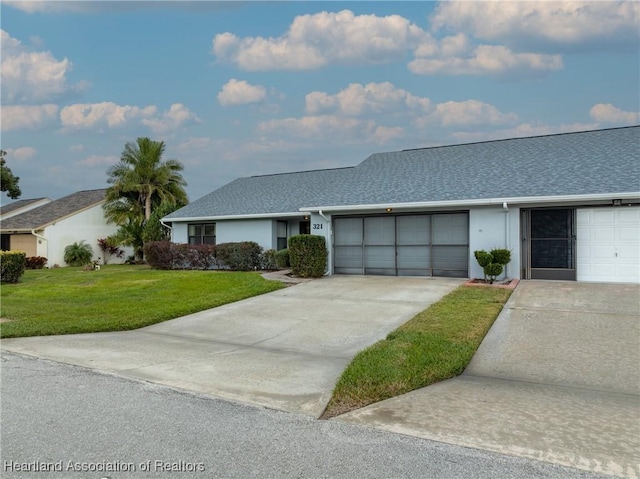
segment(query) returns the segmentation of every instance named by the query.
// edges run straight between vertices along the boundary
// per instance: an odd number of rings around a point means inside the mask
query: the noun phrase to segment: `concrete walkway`
[[[10,339],[3,340],[1,346],[5,350],[111,372],[121,375],[282,410],[318,417],[324,410],[337,379],[356,353],[375,342],[464,282],[457,279],[333,276],[296,285],[271,293],[133,331]]]
[[[640,477],[640,285],[526,281],[519,285],[463,375],[456,378],[378,403],[335,419],[444,442],[530,458],[622,477]]]

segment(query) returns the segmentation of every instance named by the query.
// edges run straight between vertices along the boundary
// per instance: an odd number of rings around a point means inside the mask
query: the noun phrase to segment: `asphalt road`
[[[78,367],[2,352],[0,395],[0,477],[5,478],[60,478],[81,479],[145,477],[162,478],[417,478],[594,478],[603,476],[535,461],[464,448],[337,422],[315,420],[306,416],[254,407],[147,383],[109,375]]]

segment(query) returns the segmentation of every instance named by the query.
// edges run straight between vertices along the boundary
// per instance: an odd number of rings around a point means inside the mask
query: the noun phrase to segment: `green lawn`
[[[265,280],[259,273],[249,272],[179,271],[153,270],[145,266],[107,265],[99,271],[84,271],[80,268],[63,268],[36,270],[27,270],[19,284],[1,284],[0,317],[11,320],[0,324],[0,338],[95,332],[129,330],[138,328],[279,289],[283,287],[282,282]]]
[[[459,375],[469,362],[512,292],[506,289],[461,286],[387,336],[387,338],[358,353],[339,379],[323,417],[328,418]]]

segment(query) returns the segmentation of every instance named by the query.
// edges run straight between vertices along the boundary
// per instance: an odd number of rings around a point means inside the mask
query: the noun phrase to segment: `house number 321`
[[[315,230],[319,230],[323,229],[323,224],[313,224],[313,229]]]

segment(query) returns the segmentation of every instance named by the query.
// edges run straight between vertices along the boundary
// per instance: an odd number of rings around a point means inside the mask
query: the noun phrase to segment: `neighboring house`
[[[107,224],[101,207],[105,201],[105,189],[81,191],[51,202],[6,218],[3,216],[0,225],[3,249],[25,251],[28,256],[40,256],[48,258],[48,267],[55,265],[64,266],[64,248],[75,242],[85,241],[92,246],[95,260],[102,254],[97,245],[97,240],[115,234],[118,226]],[[111,262],[123,261],[115,258]],[[8,208],[13,205],[9,204],[2,208]]]
[[[511,278],[627,282],[640,283],[640,126],[463,144],[374,154],[355,167],[240,178],[163,218],[172,223],[172,241],[191,244],[252,240],[267,248],[282,249],[291,235],[307,233],[325,236],[329,250],[328,273],[483,277],[472,252],[479,249],[508,248],[513,252],[506,274]]]
[[[43,197],[44,198],[23,199],[14,201],[8,204],[0,206],[0,221],[1,221],[38,207],[51,202],[51,199]]]

